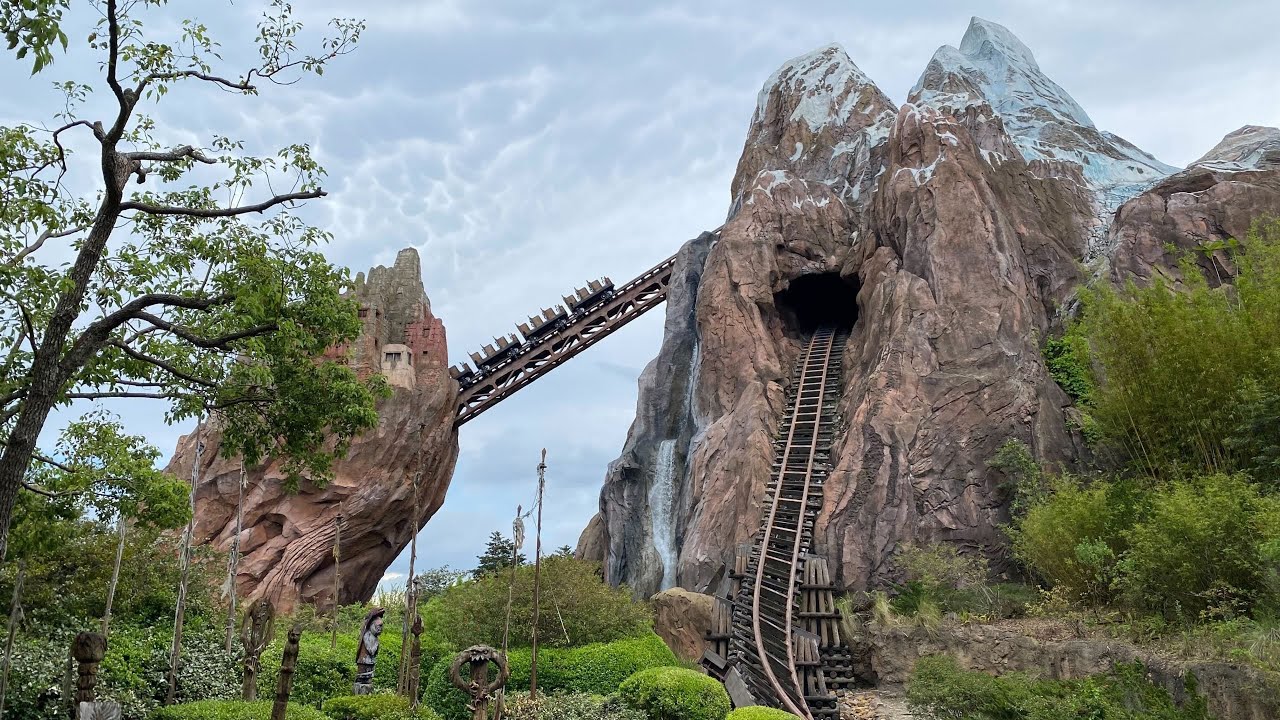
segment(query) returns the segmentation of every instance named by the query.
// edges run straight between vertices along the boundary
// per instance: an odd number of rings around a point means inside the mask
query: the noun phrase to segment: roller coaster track
[[[463,385],[459,394],[455,426],[460,426],[536,380],[666,300],[676,256],[673,255],[613,292],[608,298],[584,312],[568,318],[563,328],[522,344],[519,352],[503,363],[494,367],[473,384]]]
[[[734,605],[732,644],[746,683],[757,702],[779,706],[803,718],[833,717],[834,703],[822,679],[819,637],[800,628],[800,619],[823,614],[797,611],[804,582],[804,564],[812,545],[813,520],[821,506],[823,482],[829,469],[832,427],[841,388],[841,358],[846,337],[843,331],[823,327],[814,333],[797,365],[787,410],[775,448],[776,457],[765,503],[766,517],[742,578],[742,601]]]

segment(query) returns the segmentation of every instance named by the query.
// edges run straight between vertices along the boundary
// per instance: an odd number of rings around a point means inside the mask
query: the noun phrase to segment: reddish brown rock
[[[701,659],[706,646],[705,635],[710,628],[713,598],[709,595],[693,593],[677,587],[668,589],[651,597],[654,613],[654,631],[680,659],[695,663]]]
[[[304,482],[297,493],[286,492],[278,463],[249,469],[241,545],[241,558],[235,584],[241,598],[269,598],[285,613],[302,601],[328,607],[333,600],[335,516],[343,514],[340,603],[369,600],[384,572],[421,526],[413,522],[413,478],[420,473],[421,525],[442,505],[459,450],[453,425],[458,387],[448,375],[444,326],[433,315],[422,285],[418,256],[414,250],[404,250],[391,268],[373,268],[367,280],[358,275],[356,293],[366,329],[351,348],[336,348],[331,354],[348,358],[359,373],[384,372],[393,386],[393,395],[379,404],[379,425],[355,439],[347,455],[335,463],[335,479],[323,488]],[[206,426],[201,432],[205,446],[196,497],[195,542],[227,553],[234,534],[240,461],[220,458],[218,429]],[[190,477],[196,435],[183,436],[167,469],[181,476]]]
[[[1231,238],[1243,240],[1254,220],[1264,215],[1280,213],[1280,162],[1268,169],[1217,170],[1198,165],[1165,180],[1120,208],[1111,230],[1111,277],[1116,283],[1132,279],[1142,284],[1160,276],[1175,283],[1182,277],[1177,263],[1184,257],[1192,256],[1214,286],[1233,275],[1234,268],[1221,241]]]

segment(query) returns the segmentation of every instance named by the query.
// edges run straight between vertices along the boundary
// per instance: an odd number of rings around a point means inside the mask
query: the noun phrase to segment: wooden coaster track
[[[823,482],[829,470],[834,418],[841,391],[841,360],[846,334],[831,327],[816,330],[796,366],[788,405],[775,446],[776,457],[765,500],[765,516],[760,533],[747,558],[740,556],[730,577],[735,585],[732,599],[720,598],[717,615],[723,620],[713,631],[717,660],[733,666],[754,702],[779,707],[808,720],[835,717],[836,705],[823,672],[825,666],[848,657],[838,632],[839,613],[835,611],[832,588],[825,560],[811,556],[813,521],[821,505]],[[732,629],[722,626],[727,613],[732,616]],[[835,684],[846,684],[843,677]]]

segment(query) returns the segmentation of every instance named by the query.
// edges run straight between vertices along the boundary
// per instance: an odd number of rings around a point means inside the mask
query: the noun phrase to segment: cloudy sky
[[[214,132],[243,138],[259,152],[297,141],[311,143],[329,174],[329,197],[308,209],[309,218],[335,235],[328,257],[355,270],[391,262],[401,247],[418,248],[434,310],[446,323],[454,361],[589,278],[608,275],[621,283],[671,254],[687,239],[722,222],[729,202],[728,188],[761,83],[786,59],[838,41],[891,98],[900,103],[939,44],[958,44],[971,14],[1006,25],[1033,49],[1043,70],[1074,96],[1100,128],[1113,131],[1174,166],[1187,164],[1243,124],[1280,125],[1280,68],[1273,42],[1280,32],[1280,10],[1273,1],[1099,0],[865,2],[721,0],[627,3],[598,0],[295,0],[303,19],[317,28],[332,16],[363,16],[369,26],[359,50],[317,77],[249,99],[185,89],[153,111],[173,142],[206,142]],[[606,465],[620,450],[634,411],[637,376],[660,346],[661,316],[653,312],[463,428],[459,463],[445,506],[419,537],[423,563],[469,569],[491,530],[508,528],[516,505],[532,497],[539,448],[548,448],[545,544],[571,544],[594,511]],[[46,88],[55,77],[93,78],[94,58],[74,53],[34,80],[10,60],[0,64],[0,122],[51,120],[59,105]],[[148,26],[163,35],[177,18],[196,15],[211,26],[230,60],[249,53],[262,0],[178,2]],[[127,424],[168,452],[183,429],[157,423],[155,410],[133,406],[123,411]],[[406,571],[407,557],[390,568],[389,581]]]

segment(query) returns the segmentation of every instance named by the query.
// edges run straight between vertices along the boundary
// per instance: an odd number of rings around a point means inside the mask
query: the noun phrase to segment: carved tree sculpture
[[[105,655],[107,644],[106,638],[103,634],[88,632],[81,632],[75,637],[72,647],[72,654],[78,664],[78,679],[75,700],[77,706],[81,703],[92,703],[95,698],[95,690],[98,668]]]
[[[457,655],[451,665],[449,673],[451,682],[458,688],[469,694],[472,700],[468,707],[472,712],[473,720],[487,720],[488,706],[492,693],[504,685],[509,676],[509,670],[505,656],[494,648],[482,645],[468,648]],[[488,666],[491,661],[498,667],[498,676],[490,683]],[[462,678],[461,669],[464,664],[469,665],[470,669],[469,679]]]
[[[245,651],[242,691],[242,698],[247,701],[255,701],[257,693],[257,677],[260,667],[260,656],[271,640],[275,613],[274,605],[269,600],[257,599],[247,609],[241,625],[240,638]]]
[[[362,625],[360,637],[360,643],[356,659],[357,671],[352,694],[359,695],[364,695],[372,693],[374,669],[380,645],[379,637],[383,628],[385,609],[375,607],[369,611]]]
[[[295,624],[289,631],[286,645],[283,652],[282,663],[278,681],[276,694],[271,714],[270,720],[285,720],[291,688],[299,650],[299,645],[302,629],[300,625]]]

